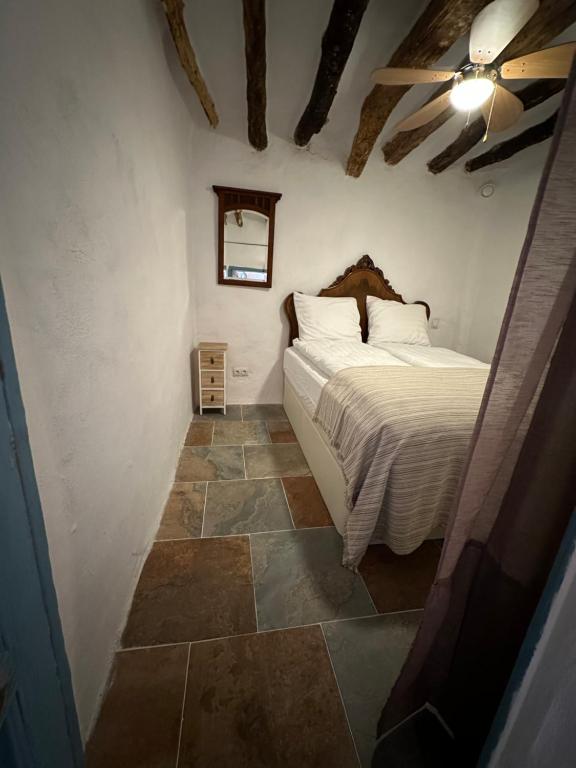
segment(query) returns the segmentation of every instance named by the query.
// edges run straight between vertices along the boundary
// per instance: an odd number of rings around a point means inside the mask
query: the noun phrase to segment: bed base
[[[328,443],[321,430],[308,413],[286,376],[284,376],[284,393],[283,402],[284,408],[336,528],[343,537],[349,512],[346,503],[346,482],[338,460],[332,448]]]

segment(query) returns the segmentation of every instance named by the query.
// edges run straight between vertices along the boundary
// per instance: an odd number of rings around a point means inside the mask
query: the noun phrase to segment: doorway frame
[[[82,768],[84,761],[83,749],[73,691],[70,669],[61,625],[56,592],[53,580],[47,537],[29,441],[24,405],[22,400],[16,363],[2,284],[0,279],[0,396],[5,400],[7,420],[0,428],[8,430],[12,463],[12,472],[10,486],[14,486],[14,468],[18,477],[22,497],[13,500],[21,506],[23,496],[28,538],[32,545],[22,556],[26,558],[30,579],[36,580],[39,585],[41,610],[35,609],[34,619],[43,628],[42,636],[46,637],[47,626],[49,642],[27,638],[38,645],[38,661],[49,662],[52,680],[49,689],[30,691],[28,681],[16,680],[16,686],[20,685],[22,693],[30,705],[27,710],[15,700],[9,706],[4,727],[10,723],[9,738],[14,760],[17,766],[42,765],[46,752],[38,758],[33,757],[31,744],[37,742],[37,734],[31,735],[36,717],[48,718],[48,727],[53,726],[50,750],[53,755],[56,743],[60,768]],[[7,590],[0,590],[0,639],[10,623]],[[5,467],[0,464],[0,483]],[[11,542],[4,542],[4,546],[10,547]],[[0,540],[0,558],[3,544]]]

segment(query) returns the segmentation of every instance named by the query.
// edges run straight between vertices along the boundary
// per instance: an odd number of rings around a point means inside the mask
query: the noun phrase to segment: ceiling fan
[[[395,126],[396,131],[413,130],[431,121],[451,105],[458,110],[467,112],[480,107],[488,129],[496,132],[506,130],[520,118],[524,109],[522,101],[510,91],[498,83],[500,79],[566,78],[569,74],[573,57],[576,51],[576,41],[538,51],[507,61],[500,65],[493,63],[497,57],[513,39],[539,7],[539,0],[494,0],[477,15],[471,27],[469,49],[470,62],[456,71],[401,68],[381,68],[374,71],[372,77],[375,83],[383,85],[408,85],[449,81],[454,80],[452,88],[428,103]]]

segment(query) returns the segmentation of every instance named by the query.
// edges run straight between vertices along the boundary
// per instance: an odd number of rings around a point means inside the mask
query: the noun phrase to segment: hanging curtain
[[[409,657],[381,715],[379,733],[384,736],[375,751],[373,766],[453,765],[463,768],[475,766],[576,501],[576,117],[575,70],[566,87],[562,109],[531,217],[476,427],[436,578],[425,608],[422,623]]]

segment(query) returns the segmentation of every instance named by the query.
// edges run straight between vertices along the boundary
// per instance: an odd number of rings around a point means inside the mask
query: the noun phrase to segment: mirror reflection
[[[240,209],[227,211],[224,215],[224,254],[223,277],[227,279],[245,280],[263,282],[267,281],[268,244],[269,232],[269,217],[263,214],[252,210]]]
[[[218,261],[217,272],[219,284],[225,285],[262,288],[266,289],[272,287],[273,254],[275,223],[275,205],[282,196],[280,193],[236,188],[214,185],[213,189],[218,197]]]

